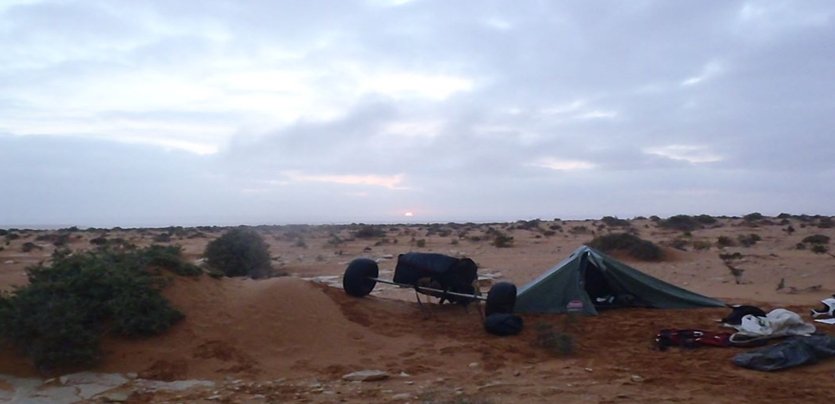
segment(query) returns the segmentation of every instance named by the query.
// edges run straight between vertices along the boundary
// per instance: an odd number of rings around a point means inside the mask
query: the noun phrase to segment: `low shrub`
[[[553,325],[542,322],[536,325],[536,337],[534,345],[545,350],[551,354],[557,356],[564,356],[572,354],[575,350],[575,342],[574,337],[570,334],[556,330]]]
[[[37,250],[41,250],[44,249],[40,246],[32,242],[25,242],[21,247],[21,251],[25,253],[27,253],[37,249]]]
[[[824,235],[818,234],[817,234],[805,237],[802,241],[803,243],[818,244],[828,244],[830,240],[830,237]]]
[[[155,248],[125,252],[102,249],[73,255],[63,249],[54,254],[50,265],[39,265],[27,268],[28,284],[0,297],[0,336],[33,360],[38,369],[46,373],[57,368],[93,365],[102,356],[98,345],[102,335],[142,336],[160,333],[182,318],[183,314],[171,306],[158,291],[166,284],[158,269],[170,267],[171,262],[157,262],[160,252]],[[149,271],[155,265],[158,271]]]
[[[826,245],[820,244],[815,244],[811,246],[811,251],[817,254],[822,254],[826,253],[830,250],[829,249]]]
[[[260,235],[255,230],[245,227],[239,227],[230,230],[208,244],[204,252],[206,263],[210,268],[219,272],[228,277],[247,276],[254,278],[262,278],[272,276],[273,272],[268,246]]]
[[[354,237],[361,239],[376,238],[383,237],[387,234],[382,227],[370,225],[361,225],[360,228],[353,233]]]
[[[609,227],[630,227],[630,222],[624,219],[620,219],[616,217],[609,216],[605,216],[600,220]]]
[[[657,261],[663,258],[663,252],[660,247],[649,241],[640,238],[634,235],[626,233],[616,233],[597,237],[588,243],[590,247],[598,249],[605,252],[620,251],[624,251],[634,258],[646,261]]]
[[[759,221],[764,219],[764,217],[761,213],[757,212],[747,214],[743,216],[743,220],[747,222],[754,222]]]
[[[732,247],[737,245],[736,241],[735,241],[731,238],[727,236],[719,236],[716,243],[718,247],[722,248],[727,247]]]
[[[709,225],[717,223],[717,219],[709,215],[703,214],[700,215],[696,216],[694,219],[698,222],[702,224]]]
[[[508,248],[513,247],[514,241],[514,237],[505,234],[497,231],[497,234],[495,234],[492,244],[498,248]]]
[[[693,248],[697,250],[708,250],[711,248],[712,244],[710,241],[704,240],[694,240],[693,243]]]
[[[747,235],[740,235],[736,238],[741,246],[745,247],[751,247],[759,241],[761,241],[761,236],[752,233]]]
[[[687,215],[676,215],[660,221],[659,220],[658,225],[663,228],[682,231],[687,232],[695,230],[701,228],[701,225],[699,221],[692,217]]]

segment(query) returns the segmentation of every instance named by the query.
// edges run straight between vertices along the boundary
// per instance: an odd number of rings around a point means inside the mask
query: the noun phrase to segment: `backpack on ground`
[[[732,334],[725,332],[711,332],[698,329],[663,329],[656,334],[655,341],[656,348],[660,350],[665,350],[669,347],[674,346],[685,348],[695,348],[699,346],[711,346],[726,347],[731,346],[730,338]]]

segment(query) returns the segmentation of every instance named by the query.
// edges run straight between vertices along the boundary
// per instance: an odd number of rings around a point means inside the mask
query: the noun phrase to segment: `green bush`
[[[822,254],[827,253],[829,249],[826,245],[820,244],[815,244],[811,246],[811,251],[817,254]]]
[[[803,243],[818,244],[828,244],[830,240],[830,237],[824,235],[818,234],[817,234],[805,237],[802,241]]]
[[[576,345],[574,337],[568,333],[556,330],[553,325],[543,322],[536,325],[536,338],[533,344],[538,347],[543,349],[555,356],[566,356],[574,353]]]
[[[261,236],[255,230],[244,227],[240,227],[228,231],[208,244],[204,252],[206,263],[209,267],[229,277],[242,276],[249,276],[253,278],[263,278],[273,275],[268,247]]]
[[[704,240],[694,240],[693,243],[693,248],[697,250],[708,250],[711,248],[712,244],[710,241]]]
[[[764,217],[761,213],[757,212],[755,212],[743,216],[743,220],[747,222],[754,222],[765,219],[764,218]]]
[[[744,247],[750,247],[757,243],[759,241],[761,241],[761,237],[759,235],[751,233],[752,234],[744,235],[739,235],[737,238],[740,244]]]
[[[164,246],[158,245],[153,245],[144,250],[144,254],[147,258],[149,265],[154,268],[168,270],[178,275],[185,276],[196,276],[202,274],[203,270],[197,266],[182,259],[182,247],[175,245]]]
[[[718,221],[713,217],[705,214],[697,215],[694,219],[699,223],[709,225],[714,224]]]
[[[721,248],[726,247],[732,247],[737,245],[736,241],[735,241],[731,238],[727,236],[719,236],[717,239],[717,246]]]
[[[514,241],[514,236],[509,236],[503,233],[496,231],[492,244],[498,248],[509,248],[513,247]]]
[[[600,220],[609,227],[630,227],[630,222],[624,219],[620,219],[616,217],[609,216],[605,216]]]
[[[361,225],[359,229],[353,232],[354,237],[362,239],[377,238],[386,236],[386,232],[381,227],[370,225]]]
[[[0,298],[0,335],[32,359],[39,370],[46,371],[62,367],[92,365],[100,358],[99,341],[103,334],[130,336],[142,336],[160,333],[182,318],[182,314],[170,305],[159,292],[166,282],[159,271],[149,271],[157,253],[150,249],[121,252],[105,249],[72,255],[63,249],[52,256],[52,263],[48,266],[41,264],[27,269],[29,284]],[[158,270],[167,266],[157,265]]]
[[[675,215],[659,222],[659,226],[663,228],[676,230],[683,231],[692,231],[698,229],[702,227],[700,222],[694,218],[690,216],[686,215]]]
[[[631,256],[638,259],[646,261],[656,261],[663,258],[663,253],[660,247],[649,241],[640,238],[634,235],[626,233],[615,233],[597,237],[588,243],[590,247],[598,249],[605,252],[618,251],[625,251]]]

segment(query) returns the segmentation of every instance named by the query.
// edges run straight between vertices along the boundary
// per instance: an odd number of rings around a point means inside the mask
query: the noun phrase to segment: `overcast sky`
[[[700,214],[725,215],[796,213],[835,215],[835,1],[448,1],[363,0],[303,1],[244,0],[74,1],[0,0],[0,226],[139,226],[322,223],[467,222]]]

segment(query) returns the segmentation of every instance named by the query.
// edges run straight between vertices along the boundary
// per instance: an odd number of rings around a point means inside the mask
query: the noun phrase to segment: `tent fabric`
[[[778,344],[741,353],[733,357],[732,362],[738,366],[763,371],[772,371],[790,368],[802,365],[813,364],[821,360],[835,356],[835,337],[824,334],[817,334],[809,336],[797,336],[791,337]]]
[[[516,303],[516,311],[523,313],[561,313],[572,311],[595,315],[601,310],[608,308],[627,307],[673,308],[726,307],[725,303],[681,288],[643,273],[598,251],[587,246],[582,246],[557,265],[520,289]]]

